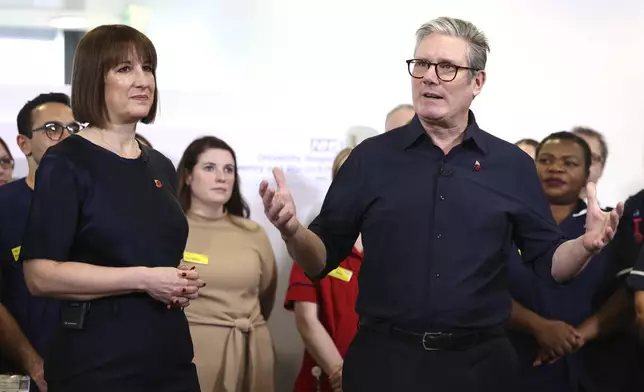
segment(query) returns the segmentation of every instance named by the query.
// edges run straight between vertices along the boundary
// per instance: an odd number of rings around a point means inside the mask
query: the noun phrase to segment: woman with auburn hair
[[[263,228],[249,219],[250,211],[241,194],[236,156],[232,148],[224,141],[210,135],[194,140],[185,151],[178,166],[179,180],[177,188],[180,202],[187,215],[190,229],[184,260],[187,266],[196,266],[207,286],[200,290],[200,296],[186,311],[194,344],[195,360],[202,392],[274,392],[274,354],[271,336],[266,324],[274,304],[277,276],[274,252]]]
[[[363,256],[362,237],[358,237],[351,254],[341,262],[339,267],[315,284],[308,278],[297,264],[293,263],[284,305],[286,309],[295,313],[296,326],[304,342],[306,349],[299,374],[294,387],[294,392],[306,392],[319,390],[323,392],[342,392],[342,371],[343,359],[350,343],[357,332],[358,316],[355,311],[355,305],[358,293],[358,276]],[[334,179],[340,168],[351,152],[352,148],[345,148],[338,153],[332,165],[332,175]]]
[[[45,356],[44,369],[49,392],[143,392],[199,392],[189,327],[183,308],[196,298],[203,284],[196,271],[180,268],[188,233],[188,224],[173,191],[176,173],[173,164],[160,153],[138,142],[135,137],[138,122],[151,123],[156,115],[158,96],[156,81],[157,55],[152,42],[139,31],[125,25],[104,25],[89,31],[79,42],[74,59],[71,98],[74,118],[88,127],[50,148],[41,160],[36,176],[31,208],[20,253],[27,285],[32,294],[62,299],[61,323]]]

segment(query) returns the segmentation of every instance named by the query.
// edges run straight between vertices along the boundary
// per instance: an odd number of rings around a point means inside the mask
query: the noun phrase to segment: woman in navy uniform
[[[181,308],[197,297],[198,288],[203,285],[196,271],[179,268],[187,240],[188,224],[173,190],[176,173],[173,164],[160,153],[136,141],[135,134],[137,122],[151,123],[154,119],[157,106],[156,72],[157,58],[154,46],[143,34],[126,25],[99,26],[85,35],[79,43],[74,60],[72,83],[72,108],[75,119],[89,126],[47,150],[36,173],[36,183],[20,256],[24,263],[25,280],[32,294],[63,299],[62,322],[45,357],[45,376],[50,392],[137,392],[148,391],[171,392],[199,392],[191,339],[187,320]]]
[[[599,336],[598,319],[610,319],[608,324],[618,325],[618,317],[604,317],[623,307],[623,290],[619,289],[620,283],[615,277],[616,271],[608,249],[595,256],[575,279],[563,285],[555,285],[539,279],[522,261],[519,255],[512,259],[507,267],[511,293],[514,300],[510,326],[510,337],[520,360],[521,390],[525,392],[626,391],[632,390],[634,380],[628,368],[618,368],[619,372],[613,372],[609,378],[618,378],[609,386],[602,386],[600,380],[605,379],[603,369],[596,368],[598,356],[614,367],[619,366],[606,355],[614,350],[605,350],[605,345],[622,348],[619,339],[588,342]],[[566,236],[574,238],[585,233],[586,205],[578,196],[588,180],[591,158],[590,148],[584,140],[569,132],[560,132],[549,135],[537,147],[535,160],[538,174],[550,204],[553,216]],[[608,333],[612,329],[602,324],[602,333]]]
[[[624,209],[624,213],[620,221],[617,232],[614,239],[615,247],[615,256],[619,269],[618,274],[625,278],[630,297],[634,298],[635,306],[636,325],[642,345],[644,346],[644,250],[642,246],[644,243],[644,190],[641,190],[627,199]]]
[[[634,267],[630,272],[628,280],[629,287],[630,287],[634,290],[635,302],[636,323],[638,330],[638,334],[642,344],[644,344],[644,249],[640,254],[637,262]]]
[[[619,273],[626,278],[627,286],[634,299],[637,335],[643,348],[644,346],[644,249],[642,246],[644,243],[644,189],[628,199],[625,205],[625,211],[616,236],[615,238],[619,241],[619,251],[617,260],[621,268]]]

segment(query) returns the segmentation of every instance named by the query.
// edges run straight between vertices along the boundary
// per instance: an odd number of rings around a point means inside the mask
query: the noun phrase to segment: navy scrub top
[[[59,324],[60,316],[59,301],[49,298],[32,296],[29,292],[24,277],[22,264],[18,262],[24,230],[28,219],[33,192],[24,179],[20,179],[0,187],[0,262],[2,285],[0,293],[2,303],[16,320],[21,330],[39,355],[43,356],[51,340],[54,331]],[[19,373],[23,371],[19,365],[10,361],[7,355],[3,355],[0,362],[0,373]],[[37,391],[36,385],[32,383],[31,391]]]
[[[616,288],[615,269],[607,251],[603,251],[593,257],[585,268],[576,277],[565,284],[560,285],[541,279],[534,274],[534,270],[523,262],[518,251],[508,262],[508,274],[510,293],[515,300],[528,309],[547,319],[563,321],[575,327],[597,311]],[[584,363],[584,352],[588,346],[574,354],[563,358],[553,364],[540,366],[536,368],[532,366],[539,348],[536,339],[530,335],[516,331],[510,331],[509,335],[519,357],[523,392],[533,391],[564,392],[577,391],[581,384],[588,390],[592,390],[590,376]],[[559,225],[563,233],[569,238],[577,238],[585,232],[587,206],[581,199],[575,210]]]

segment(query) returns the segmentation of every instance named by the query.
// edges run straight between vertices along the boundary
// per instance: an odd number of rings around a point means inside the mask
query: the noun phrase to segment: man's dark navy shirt
[[[361,317],[422,331],[451,330],[463,328],[485,328],[502,324],[509,318],[511,303],[508,287],[506,264],[514,243],[522,250],[523,259],[543,278],[552,281],[551,266],[554,252],[565,239],[552,216],[532,159],[518,147],[480,130],[471,111],[463,141],[446,154],[433,143],[416,116],[408,125],[365,140],[356,147],[339,171],[328,192],[319,215],[309,227],[324,243],[327,253],[326,266],[319,278],[331,271],[349,254],[357,237],[361,232],[365,253],[359,280],[359,294],[356,309]]]
[[[32,296],[29,292],[24,278],[22,264],[17,262],[23,235],[28,218],[33,191],[29,188],[24,179],[20,179],[7,184],[0,187],[0,267],[2,271],[2,285],[1,302],[14,317],[24,334],[38,353],[42,356],[48,345],[59,322],[60,310],[58,301],[49,298],[37,297]],[[7,358],[2,358],[2,372],[18,372],[23,371],[15,364],[10,364]]]

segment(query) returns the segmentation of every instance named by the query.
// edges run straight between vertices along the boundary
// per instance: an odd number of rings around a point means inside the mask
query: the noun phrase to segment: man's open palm
[[[599,251],[611,241],[616,232],[618,224],[623,212],[623,203],[619,202],[614,210],[607,212],[601,210],[597,201],[596,194],[596,185],[591,182],[587,184],[587,195],[588,199],[586,223],[586,231],[583,238],[583,243],[586,250],[590,252],[595,253]]]

